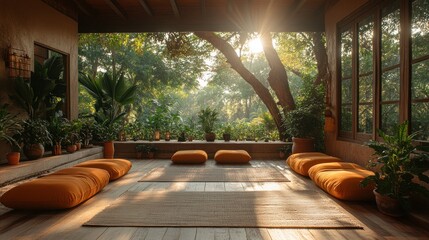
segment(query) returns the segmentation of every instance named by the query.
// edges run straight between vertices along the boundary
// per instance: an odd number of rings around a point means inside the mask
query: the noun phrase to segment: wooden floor
[[[354,203],[335,201],[339,204],[364,224],[364,230],[354,230],[346,229],[341,230],[331,229],[242,228],[170,228],[160,227],[156,228],[134,227],[82,227],[82,224],[101,211],[113,201],[127,191],[156,191],[160,190],[177,191],[251,191],[293,189],[314,189],[324,194],[326,194],[316,187],[310,180],[297,175],[289,170],[285,165],[284,161],[252,161],[252,164],[244,167],[274,166],[291,180],[291,182],[270,183],[266,182],[251,183],[215,182],[138,182],[143,174],[156,167],[184,167],[182,166],[172,166],[168,160],[133,160],[133,166],[129,173],[121,179],[111,183],[95,196],[79,206],[67,211],[36,212],[22,211],[14,211],[0,205],[0,239],[76,239],[80,240],[93,239],[143,239],[147,240],[154,239],[164,240],[171,239],[196,240],[227,239],[248,240],[267,239],[271,240],[292,239],[315,239],[320,240],[329,239],[429,239],[429,234],[428,230],[416,227],[414,223],[407,219],[396,219],[380,214],[372,203]],[[225,167],[216,165],[213,160],[209,160],[203,167]],[[10,186],[0,188],[0,194],[7,190]]]

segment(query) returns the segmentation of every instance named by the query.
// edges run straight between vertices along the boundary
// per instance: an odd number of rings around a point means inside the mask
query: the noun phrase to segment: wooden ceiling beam
[[[105,1],[114,12],[119,16],[124,19],[127,19],[125,11],[124,11],[117,1],[118,0],[105,0]]]
[[[94,10],[84,1],[86,0],[73,0],[73,1],[80,11],[87,15],[88,16],[93,16],[94,14]]]
[[[153,16],[153,14],[149,6],[145,0],[138,0],[140,4],[144,9],[146,13],[150,16]]]
[[[170,0],[170,3],[173,10],[175,16],[179,18],[180,17],[180,13],[177,5],[176,0]]]

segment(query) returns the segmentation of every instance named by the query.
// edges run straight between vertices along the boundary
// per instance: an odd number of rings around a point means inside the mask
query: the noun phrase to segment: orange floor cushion
[[[218,163],[247,163],[251,160],[251,156],[250,155],[247,151],[243,150],[219,150],[215,153],[214,160]]]
[[[309,152],[307,153],[298,153],[290,155],[286,161],[290,168],[299,174],[303,175],[304,176],[308,176],[308,170],[315,165],[322,163],[335,162],[342,162],[342,160],[338,158],[327,155],[323,153],[317,152]]]
[[[73,168],[64,169],[54,173],[26,182],[15,187],[4,193],[0,198],[0,202],[7,207],[17,209],[46,210],[66,209],[71,208],[85,201],[93,196],[106,186],[109,181],[109,174],[106,170],[91,168]]]
[[[365,168],[357,164],[348,162],[331,162],[329,163],[324,163],[318,164],[312,167],[308,170],[308,174],[311,179],[313,179],[313,178],[317,172],[324,170],[344,169],[353,169],[366,170]]]
[[[205,151],[201,150],[179,150],[181,151],[176,151],[171,158],[172,162],[175,163],[182,163],[191,164],[204,163],[207,161],[208,157],[207,153]]]
[[[329,169],[325,168],[318,171],[312,171],[311,178],[315,184],[328,193],[333,196],[339,199],[344,200],[359,201],[370,200],[374,200],[373,186],[368,186],[364,188],[360,187],[360,182],[366,177],[374,174],[373,172],[368,170],[357,168],[353,168],[339,169]]]
[[[109,172],[110,176],[110,181],[111,181],[115,180],[125,175],[129,171],[132,166],[132,164],[129,160],[123,159],[94,159],[96,160],[91,160],[80,163],[74,166],[77,167],[82,167],[97,168],[105,170]]]

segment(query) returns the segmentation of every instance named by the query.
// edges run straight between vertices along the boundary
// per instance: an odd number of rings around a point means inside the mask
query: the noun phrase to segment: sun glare
[[[263,50],[262,44],[259,38],[253,38],[255,39],[251,39],[248,43],[249,45],[249,49],[250,53],[261,53]]]

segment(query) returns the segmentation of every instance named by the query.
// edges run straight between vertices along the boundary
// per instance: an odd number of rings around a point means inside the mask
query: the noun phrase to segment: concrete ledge
[[[179,150],[203,150],[207,152],[209,158],[213,158],[216,151],[223,149],[226,150],[233,150],[242,149],[247,151],[252,157],[252,159],[256,159],[260,160],[267,159],[273,160],[276,159],[280,159],[278,148],[292,143],[278,141],[272,142],[265,142],[261,141],[257,142],[251,141],[234,141],[226,142],[222,140],[218,140],[214,142],[199,141],[185,142],[178,142],[177,140],[167,141],[162,140],[160,141],[129,141],[115,142],[115,157],[120,158],[136,158],[136,145],[143,144],[147,145],[152,144],[158,149],[155,155],[155,158],[162,159],[170,159],[175,152]]]
[[[51,156],[42,158],[36,160],[28,161],[21,161],[19,165],[4,165],[0,166],[0,186],[6,185],[28,178],[39,175],[48,171],[56,169],[60,169],[72,166],[78,163],[91,159],[102,158],[103,154],[103,148],[98,146],[86,149],[82,149],[74,153],[70,154],[64,154],[55,156]]]

